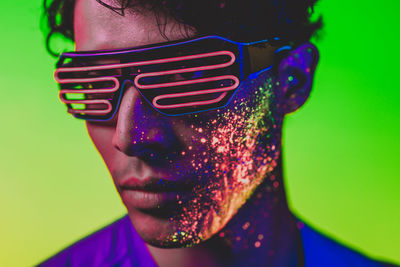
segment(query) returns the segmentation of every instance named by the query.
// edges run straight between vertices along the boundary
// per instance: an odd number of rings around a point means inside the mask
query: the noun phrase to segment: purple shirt
[[[157,266],[144,243],[132,225],[127,215],[100,230],[79,241],[38,265],[42,267],[68,266],[73,267],[81,266],[88,267],[92,266],[147,267],[152,267]],[[368,258],[322,235],[306,225],[301,228],[302,242],[304,251],[305,267],[373,267],[396,266],[378,262]]]

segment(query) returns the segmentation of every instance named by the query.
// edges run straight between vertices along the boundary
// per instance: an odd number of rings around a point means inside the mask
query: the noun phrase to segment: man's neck
[[[208,240],[193,247],[188,248],[168,249],[154,247],[147,244],[148,249],[157,263],[159,267],[202,266],[285,266],[291,267],[300,266],[299,261],[302,252],[300,234],[294,217],[288,209],[285,193],[282,185],[280,185],[278,190],[271,190],[268,181],[264,181],[257,189],[246,203],[221,231]],[[280,184],[282,181],[281,170],[280,165],[275,172],[276,179]]]

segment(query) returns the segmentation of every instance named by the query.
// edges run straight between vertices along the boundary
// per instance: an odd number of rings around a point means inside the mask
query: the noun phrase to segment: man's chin
[[[178,241],[173,241],[172,235],[163,240],[151,239],[143,239],[146,244],[157,248],[169,249],[184,248],[192,247],[200,243],[196,240],[192,239],[193,240],[186,239]]]
[[[162,248],[179,248],[190,247],[200,243],[201,240],[196,233],[190,233],[183,231],[177,227],[176,221],[170,218],[172,217],[155,216],[151,214],[137,210],[130,210],[128,214],[133,225],[136,231],[147,244],[155,247]]]

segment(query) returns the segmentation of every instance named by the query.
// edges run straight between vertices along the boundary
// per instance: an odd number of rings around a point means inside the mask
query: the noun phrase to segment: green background
[[[313,92],[309,100],[301,110],[287,117],[283,137],[286,181],[291,207],[299,217],[328,235],[370,256],[400,264],[400,179],[399,171],[400,131],[398,102],[399,98],[398,14],[399,6],[398,1],[347,1],[321,0],[316,10],[324,15],[325,27],[320,39],[315,40],[321,54]],[[1,98],[0,111],[3,116],[0,133],[0,266],[30,266],[46,258],[72,242],[119,217],[124,211],[104,164],[89,140],[83,122],[70,117],[58,99],[56,85],[52,77],[55,60],[46,53],[40,27],[41,1],[2,1],[0,21],[1,36],[0,51],[1,55],[0,74]]]

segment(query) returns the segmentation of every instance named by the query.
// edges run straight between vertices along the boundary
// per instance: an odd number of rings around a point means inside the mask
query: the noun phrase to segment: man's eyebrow
[[[120,3],[120,7],[115,7],[108,4],[100,0],[96,0],[99,4],[113,11],[119,15],[121,16],[125,16],[125,9],[128,8],[131,1],[130,0],[124,1],[118,0],[114,2],[116,2]]]

